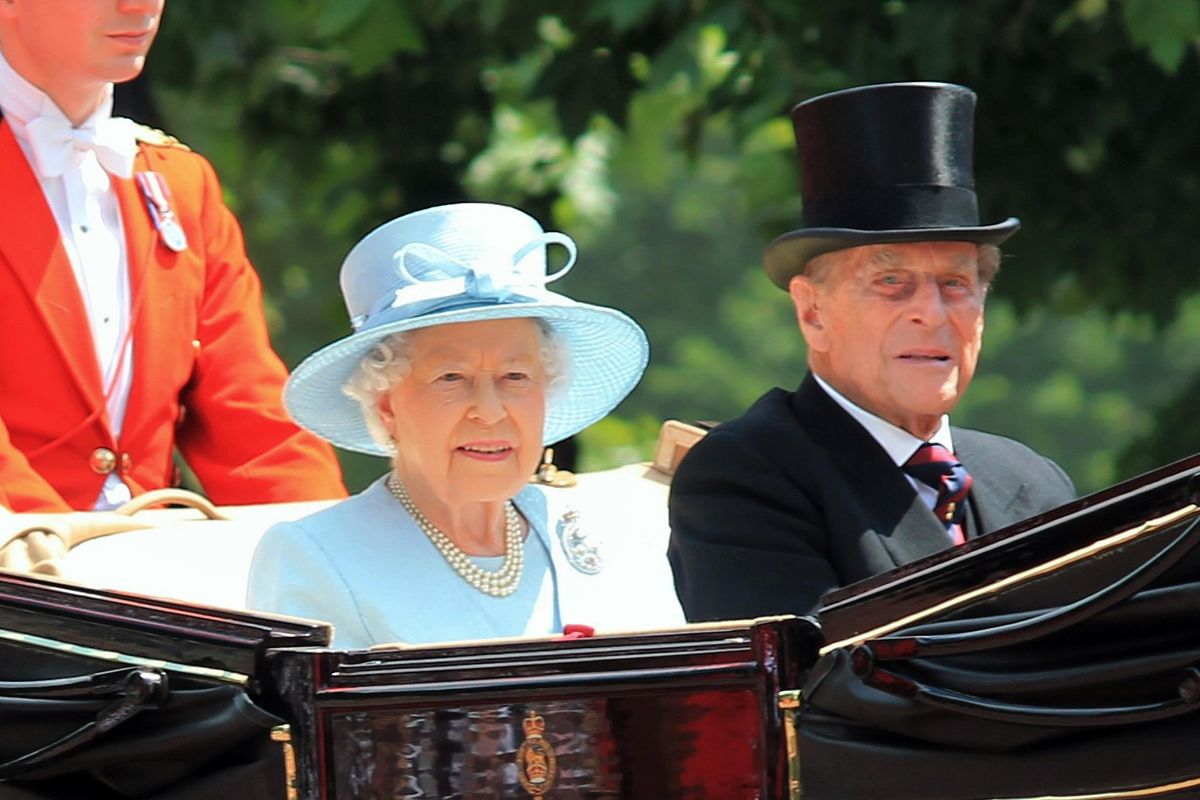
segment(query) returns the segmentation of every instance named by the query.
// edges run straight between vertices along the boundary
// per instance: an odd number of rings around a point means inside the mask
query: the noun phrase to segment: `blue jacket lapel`
[[[516,500],[519,509],[530,524],[530,535],[537,535],[549,553],[557,594],[559,618],[563,624],[577,623],[594,625],[596,621],[606,619],[603,607],[606,599],[593,581],[589,584],[589,576],[576,570],[568,561],[562,543],[562,518],[565,508],[559,508],[560,503],[548,501],[546,493],[533,487],[527,487],[518,494]]]

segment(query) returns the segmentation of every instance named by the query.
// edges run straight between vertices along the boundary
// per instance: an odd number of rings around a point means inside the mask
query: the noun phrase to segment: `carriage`
[[[1200,459],[1196,456],[827,596],[814,617],[780,617],[598,635],[570,629],[562,637],[336,650],[327,624],[245,611],[237,594],[255,538],[268,521],[312,508],[161,510],[6,521],[7,567],[0,579],[0,798],[339,798],[447,797],[562,798],[1089,798],[1200,797]],[[656,462],[582,477],[573,491],[620,492],[624,524],[664,536],[666,485],[682,445],[667,442]]]

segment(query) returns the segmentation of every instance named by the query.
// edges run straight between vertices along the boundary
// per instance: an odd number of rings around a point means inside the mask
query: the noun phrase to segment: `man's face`
[[[942,415],[954,408],[974,374],[981,346],[986,289],[979,275],[977,246],[961,242],[921,242],[862,246],[836,252],[816,274],[793,277],[790,291],[809,351],[809,362],[814,372],[857,405],[924,439],[935,431]]]
[[[0,0],[0,22],[5,35],[3,43],[6,59],[28,80],[53,97],[67,84],[95,91],[105,84],[130,80],[141,72],[148,51],[157,32],[165,0]]]

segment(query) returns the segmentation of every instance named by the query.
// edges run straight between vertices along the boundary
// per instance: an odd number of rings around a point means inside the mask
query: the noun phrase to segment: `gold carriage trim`
[[[281,745],[284,764],[286,795],[286,800],[298,800],[299,796],[297,772],[297,765],[290,725],[282,724],[272,728],[270,734],[271,740]]]
[[[823,655],[847,646],[857,645],[907,627],[929,617],[940,615],[955,608],[1003,591],[1011,587],[1052,573],[1180,522],[1200,512],[1200,506],[1192,504],[1168,514],[1148,521],[1036,566],[1022,571],[988,585],[964,593],[905,617],[846,639],[825,645],[818,651]],[[1095,797],[1133,797],[1138,795],[1095,795]]]
[[[134,656],[111,650],[103,650],[4,629],[0,629],[0,640],[11,641],[31,647],[67,653],[93,659],[142,667],[164,669],[172,672],[212,679],[222,682],[243,686],[247,685],[249,677],[243,674],[219,669],[183,664],[164,660]]]
[[[1179,781],[1148,787],[1108,792],[1097,793],[1062,795],[1047,795],[1034,797],[1014,798],[996,798],[992,800],[1115,800],[1163,796],[1186,789],[1200,788],[1200,776]]]
[[[802,704],[802,690],[786,690],[778,693],[778,707],[783,713],[783,723],[788,771],[788,800],[800,800],[802,796],[801,776],[800,772],[801,766],[798,744],[798,717]]]

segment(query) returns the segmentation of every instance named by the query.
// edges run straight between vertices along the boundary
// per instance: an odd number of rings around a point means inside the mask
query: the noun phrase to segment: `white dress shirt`
[[[83,300],[105,395],[109,425],[115,439],[120,436],[132,379],[131,298],[126,242],[117,198],[109,175],[101,166],[93,151],[74,151],[61,175],[50,177],[34,170],[57,224]],[[48,96],[16,72],[0,52],[0,108],[26,158],[35,165],[28,125],[42,116],[66,116]],[[129,499],[130,491],[115,472],[109,474],[95,503],[95,509],[114,508]],[[108,86],[101,104],[83,125],[91,125],[111,118],[112,86]],[[128,148],[137,147],[130,134]]]
[[[925,441],[854,404],[814,373],[814,378],[824,391],[877,441],[897,466],[902,467]],[[930,438],[928,442],[938,444],[953,452],[953,446],[948,415],[942,415],[937,431]],[[905,477],[932,511],[937,502],[937,490],[905,473]]]

